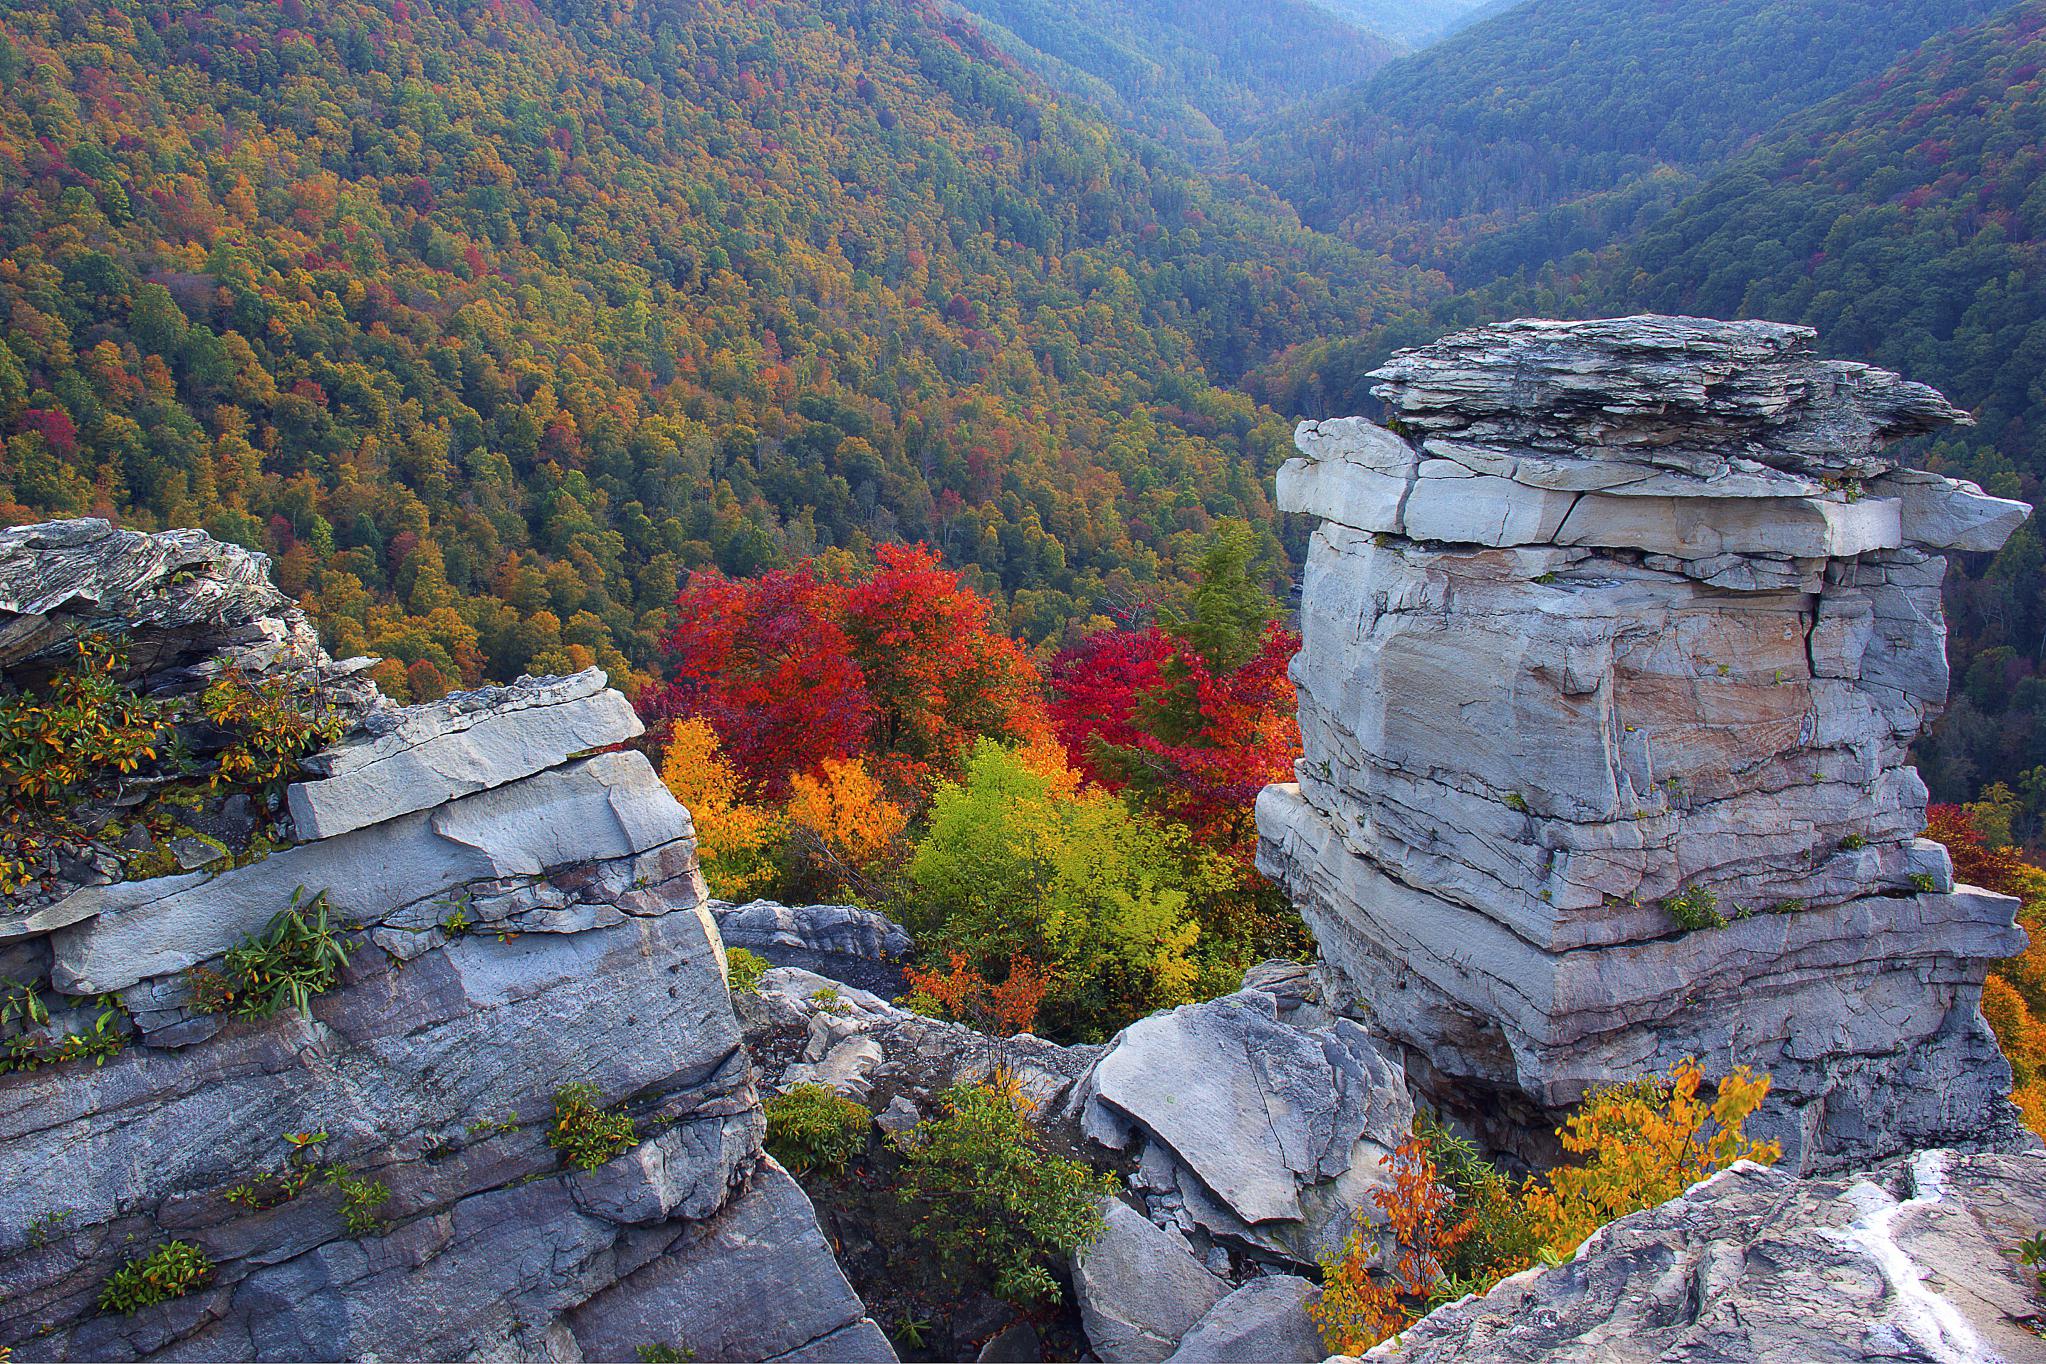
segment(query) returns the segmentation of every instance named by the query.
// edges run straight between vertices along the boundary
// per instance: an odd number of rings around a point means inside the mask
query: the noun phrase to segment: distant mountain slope
[[[2046,475],[2046,470],[2046,261],[2046,85],[2046,3],[2033,0],[1982,28],[1934,40],[1885,75],[1788,122],[1717,175],[1626,250],[1597,287],[1597,298],[1656,310],[1805,321],[1819,328],[1830,350],[1868,358],[1938,384],[1979,419],[1969,442],[2004,449],[2017,465]]]
[[[1459,282],[1475,283],[1631,233],[1681,198],[1703,174],[1783,118],[1876,73],[1931,35],[1986,17],[2001,5],[1991,0],[1530,0],[1390,66],[1327,109],[1302,112],[1265,130],[1247,151],[1243,167],[1287,195],[1308,222],[1411,260],[1447,268]]]
[[[1287,424],[1219,384],[1302,335],[1349,332],[1426,284],[1300,228],[1281,204],[1216,191],[1078,108],[1060,108],[965,25],[901,0],[549,0],[109,0],[101,5],[9,4],[0,16],[0,522],[99,512],[145,527],[193,524],[276,556],[278,582],[313,605],[336,653],[385,653],[384,679],[401,694],[602,662],[622,680],[649,666],[679,577],[704,564],[746,574],[820,550],[922,538],[1015,605],[1014,624],[1035,638],[1137,593],[1191,557],[1218,516],[1272,523],[1269,477],[1289,446]]]
[[[1312,0],[1315,4],[1366,31],[1380,34],[1417,48],[1436,40],[1466,22],[1475,14],[1494,5],[1503,8],[1516,0],[1433,0]]]
[[[1357,82],[1398,54],[1399,45],[1340,16],[1341,6],[1321,0],[1261,0],[1250,6],[1235,0],[947,0],[950,5],[977,18],[998,46],[1060,90],[1093,100],[1119,122],[1205,162],[1218,159],[1253,126],[1308,97]]]

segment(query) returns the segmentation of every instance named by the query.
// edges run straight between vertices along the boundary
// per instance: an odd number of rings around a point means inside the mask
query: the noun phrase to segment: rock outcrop
[[[2046,1225],[2046,1154],[1965,1154],[1934,1149],[1860,1175],[1798,1178],[1787,1169],[1739,1163],[1662,1206],[1620,1219],[1595,1233],[1568,1264],[1514,1275],[1484,1294],[1440,1309],[1366,1357],[1389,1364],[1555,1364],[1592,1358],[1612,1364],[1696,1364],[1728,1360],[1843,1361],[1906,1360],[2017,1364],[2046,1356],[2037,1328],[2045,1315],[2034,1273],[2018,1263],[2016,1247]]]
[[[0,912],[0,953],[40,981],[58,1032],[89,995],[128,1045],[90,1061],[34,1050],[1,1072],[0,1342],[25,1359],[463,1357],[631,1360],[645,1346],[722,1359],[894,1359],[825,1246],[807,1198],[761,1151],[764,1123],[702,883],[690,822],[641,755],[613,747],[640,732],[631,709],[597,671],[482,690],[400,710],[374,694],[358,665],[329,663],[303,617],[263,581],[263,560],[191,532],[141,537],[87,522],[0,533],[0,673],[10,687],[41,685],[68,636],[88,630],[124,641],[129,684],[165,696],[230,670],[333,698],[343,737],[310,758],[289,790],[244,792],[276,837],[196,872],[136,878],[118,859],[84,884],[60,874]],[[351,950],[336,987],[267,1017],[208,1011],[194,984],[289,904],[317,893]],[[175,1239],[197,1247],[212,1268],[187,1294],[127,1315],[99,1309],[101,1288],[121,1265]],[[559,1091],[573,1084],[635,1125],[619,1153],[592,1168],[572,1168],[552,1145]],[[153,798],[177,783],[151,768],[134,779]],[[133,809],[125,781],[108,800]]]
[[[1945,849],[1920,839],[1926,793],[1905,754],[1947,695],[1940,551],[1994,549],[2030,510],[1958,481],[1900,467],[1883,443],[1961,418],[1938,394],[1875,368],[1815,359],[1809,330],[1772,324],[1638,318],[1588,323],[1522,322],[1480,329],[1396,356],[1379,374],[1393,430],[1357,418],[1304,423],[1278,485],[1282,507],[1318,518],[1304,578],[1303,650],[1293,665],[1305,754],[1296,785],[1269,788],[1259,800],[1260,865],[1290,891],[1377,1032],[1401,1044],[1411,1077],[1509,1147],[1595,1084],[1665,1068],[1685,1055],[1768,1070],[1775,1088],[1752,1132],[1781,1139],[1793,1168],[1843,1168],[1930,1144],[2000,1146],[2019,1130],[2006,1098],[2010,1074],[1977,1008],[1987,964],[2022,947],[2011,900],[1954,883]]]

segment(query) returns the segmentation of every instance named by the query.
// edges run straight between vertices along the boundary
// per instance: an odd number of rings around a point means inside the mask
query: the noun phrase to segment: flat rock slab
[[[1311,1033],[1278,1021],[1275,998],[1255,990],[1141,1019],[1118,1035],[1089,1078],[1089,1102],[1161,1143],[1237,1221],[1250,1225],[1348,1219],[1354,1209],[1305,1196],[1313,1189],[1376,1172],[1382,1159],[1410,1132],[1414,1112],[1400,1075],[1358,1025],[1345,1020]],[[1108,1136],[1118,1124],[1096,1122],[1092,1129]]]
[[[726,945],[750,949],[785,948],[878,961],[899,959],[912,949],[915,941],[902,926],[881,913],[855,905],[833,904],[790,906],[768,900],[755,900],[739,906],[716,900],[710,907]]]
[[[82,901],[93,913],[55,932],[53,979],[60,990],[80,994],[123,989],[147,977],[169,975],[219,954],[262,929],[299,889],[325,892],[341,920],[375,923],[401,908],[448,894],[466,884],[509,878],[536,878],[567,865],[628,857],[694,836],[687,815],[638,753],[614,751],[366,829],[277,852],[262,860],[202,881],[184,877],[82,890],[55,908],[53,918],[75,913]]]
[[[1670,1202],[1609,1224],[1563,1266],[1515,1275],[1483,1295],[1443,1307],[1370,1355],[1387,1364],[1552,1364],[1596,1358],[1604,1364],[1721,1360],[1869,1361],[2038,1361],[2046,1349],[2026,1325],[2041,1313],[2032,1274],[2017,1262],[2014,1246],[2046,1223],[2046,1153],[1966,1155],[1932,1150],[1864,1173],[1800,1180],[1788,1171],[1742,1163]]]
[[[565,762],[569,756],[623,742],[645,731],[625,696],[608,688],[604,671],[594,668],[569,676],[520,679],[516,684],[461,693],[373,718],[363,734],[306,760],[321,779],[292,784],[287,793],[294,825],[301,840],[328,838],[511,782]]]
[[[1119,1199],[1106,1201],[1104,1233],[1082,1254],[1074,1268],[1074,1284],[1088,1340],[1097,1356],[1110,1364],[1156,1364],[1171,1355],[1182,1335],[1229,1291],[1227,1283],[1200,1266],[1182,1234],[1160,1228]]]

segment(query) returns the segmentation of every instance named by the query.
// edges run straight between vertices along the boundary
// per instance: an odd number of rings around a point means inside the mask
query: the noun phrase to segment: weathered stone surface
[[[777,966],[764,973],[757,993],[734,997],[748,1043],[758,1059],[764,1084],[779,1091],[801,1080],[813,1064],[852,1039],[878,1043],[883,1058],[864,1074],[867,1092],[863,1102],[878,1110],[888,1110],[897,1098],[922,1108],[950,1084],[983,1080],[999,1066],[1007,1068],[1042,1118],[1054,1115],[1067,1103],[1104,1049],[1099,1046],[1066,1046],[1028,1035],[995,1039],[957,1024],[918,1015],[865,991],[799,968]]]
[[[909,953],[915,942],[904,928],[879,912],[852,905],[787,906],[770,900],[756,900],[739,906],[716,900],[710,906],[726,946],[754,950],[771,947],[786,947],[873,960],[897,959]]]
[[[1381,1163],[1411,1128],[1414,1110],[1399,1075],[1360,1027],[1346,1019],[1314,1033],[1278,1021],[1275,998],[1257,990],[1144,1018],[1116,1036],[1086,1082],[1087,1107],[1100,1112],[1089,1133],[1108,1146],[1125,1145],[1124,1129],[1157,1143],[1188,1177],[1177,1182],[1190,1217],[1213,1235],[1237,1240],[1309,1263],[1340,1245],[1358,1211],[1376,1212],[1369,1194],[1386,1179]]]
[[[1251,1280],[1218,1302],[1182,1338],[1178,1349],[1168,1357],[1168,1364],[1237,1364],[1241,1361],[1261,1361],[1265,1364],[1304,1364],[1327,1357],[1318,1332],[1307,1312],[1308,1305],[1319,1297],[1319,1289],[1308,1280],[1292,1275],[1271,1275]]]
[[[1668,317],[1633,317],[1583,322],[1524,320],[1477,328],[1395,356],[1372,376],[1385,382],[1374,390],[1411,429],[1499,449],[1562,454],[1581,461],[1621,460],[1703,476],[1723,472],[1738,459],[1800,474],[1869,477],[1895,466],[1877,450],[1885,442],[1968,419],[1934,390],[1865,365],[1816,359],[1812,329],[1762,321],[1730,322]]]
[[[839,1270],[820,1234],[809,1200],[781,1168],[768,1159],[743,1193],[712,1219],[686,1228],[655,1257],[569,1312],[565,1320],[585,1360],[634,1360],[641,1345],[659,1344],[708,1360],[774,1359],[895,1360],[894,1354]],[[828,1352],[807,1353],[829,1341]]]
[[[304,612],[268,581],[268,557],[216,540],[199,529],[146,534],[116,529],[102,519],[85,519],[0,529],[0,668],[12,673],[31,673],[38,660],[59,663],[78,634],[108,634],[127,642],[131,672],[138,675],[185,667],[204,677],[230,667],[254,674],[354,669],[329,663]]]
[[[425,910],[423,928],[448,916],[453,895],[464,887],[513,879],[538,880],[571,865],[610,861],[614,901],[637,879],[661,883],[694,875],[693,831],[686,816],[641,754],[607,753],[362,830],[280,851],[256,863],[195,883],[180,877],[158,898],[137,902],[140,885],[79,890],[58,911],[69,914],[81,900],[93,915],[56,930],[53,978],[58,988],[77,994],[121,989],[149,976],[170,974],[224,952],[284,908],[297,888],[324,889],[339,916],[366,924],[386,922],[410,906]]]
[[[1326,959],[1353,983],[1373,1031],[1396,1040],[1425,1073],[1452,1076],[1465,1101],[1496,1092],[1517,1092],[1554,1111],[1610,1079],[1667,1069],[1686,1056],[1732,1056],[1772,1075],[1771,1101],[1748,1129],[1782,1141],[1787,1160],[1815,1166],[1889,1155],[1901,1144],[2006,1145],[2022,1134],[2008,1101],[2010,1071],[1976,1008],[1987,963],[2019,949],[2014,901],[1983,891],[1871,898],[1743,919],[1723,929],[1557,952],[1542,950],[1484,914],[1398,882],[1346,848],[1329,822],[1287,787],[1268,787],[1258,801],[1259,866],[1293,894]]]
[[[592,668],[570,677],[523,678],[512,686],[484,688],[373,717],[356,735],[307,761],[321,779],[295,783],[287,791],[298,838],[325,839],[523,778],[565,762],[571,755],[624,742],[645,729],[624,696],[608,688],[603,670]]]
[[[1074,1286],[1089,1344],[1099,1358],[1112,1364],[1156,1364],[1171,1355],[1181,1336],[1229,1291],[1227,1284],[1197,1263],[1183,1235],[1156,1226],[1120,1199],[1106,1201],[1103,1233],[1074,1265]]]
[[[2029,1325],[2040,1315],[2035,1287],[2011,1248],[2046,1222],[2046,1154],[1974,1155],[1929,1151],[1861,1175],[1798,1179],[1786,1169],[1741,1164],[1697,1186],[1676,1200],[1602,1228],[1565,1266],[1516,1275],[1482,1296],[1443,1307],[1367,1357],[1390,1364],[1557,1364],[1594,1358],[1614,1364],[1704,1364],[1708,1361],[2024,1361],[2046,1354]]]
[[[1376,377],[1406,439],[1346,421],[1304,424],[1280,505],[1321,516],[1306,565],[1295,681],[1304,754],[1297,782],[1260,800],[1261,865],[1293,892],[1332,962],[1438,1100],[1515,1116],[1536,1139],[1584,1088],[1698,1054],[1771,1069],[1776,1081],[1763,1121],[1807,1167],[1868,1162],[1928,1141],[1998,1145],[2017,1131],[2004,1097],[2010,1078],[1975,1011],[1986,964],[2020,946],[2009,900],[1954,886],[1944,851],[1919,839],[1926,798],[1907,751],[1944,703],[1948,682],[1936,547],[1994,548],[2029,510],[1953,480],[1899,468],[1881,445],[1960,417],[1937,394],[1876,369],[1815,359],[1810,332],[1771,324],[1638,318],[1482,328],[1394,358]]]
[[[1901,529],[1905,542],[1934,550],[1949,549],[1966,552],[1987,552],[2000,548],[2031,513],[2029,504],[1987,495],[1978,485],[1919,470],[1900,468],[1869,485],[1879,496],[1897,496],[1901,503]]]
[[[99,990],[117,990],[133,1016],[117,1055],[0,1076],[0,1345],[27,1359],[635,1358],[640,1344],[694,1345],[640,1326],[696,1331],[715,1358],[894,1359],[837,1268],[800,1190],[760,1155],[764,1121],[726,986],[688,818],[637,753],[576,753],[630,735],[638,723],[599,675],[532,681],[394,713],[354,664],[330,665],[304,617],[263,580],[263,560],[191,532],[142,537],[76,522],[0,534],[0,672],[26,686],[66,632],[91,629],[126,637],[134,686],[181,697],[225,668],[275,678],[341,716],[350,738],[314,762],[327,776],[300,832],[347,831],[290,846],[279,803],[237,793],[179,808],[189,831],[156,840],[137,821],[117,850],[244,862],[232,870],[133,881],[94,844],[57,893],[17,900],[0,920],[0,975],[44,980],[52,1033],[94,1026]],[[325,892],[352,953],[336,987],[264,1021],[195,1013],[189,968],[258,930],[300,891]],[[198,1291],[128,1317],[96,1311],[97,1292],[115,1267],[173,1237],[199,1245],[216,1270]],[[581,1082],[634,1119],[637,1141],[595,1170],[568,1169],[548,1142],[558,1089]],[[386,1188],[375,1230],[349,1232],[337,1187],[318,1179],[276,1202],[293,1132],[322,1132],[312,1156]],[[148,797],[121,787],[105,804],[118,813]]]

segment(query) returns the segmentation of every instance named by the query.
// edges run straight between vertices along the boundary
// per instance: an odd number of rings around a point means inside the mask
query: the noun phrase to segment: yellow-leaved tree
[[[712,894],[741,901],[771,892],[779,876],[774,853],[782,836],[781,819],[770,809],[745,802],[742,776],[722,752],[716,735],[707,720],[692,718],[676,722],[670,732],[661,767],[663,783],[692,816],[698,842],[698,851]]]
[[[1618,1217],[1673,1199],[1694,1183],[1743,1159],[1769,1165],[1781,1157],[1781,1145],[1773,1140],[1756,1142],[1745,1137],[1744,1122],[1761,1106],[1771,1080],[1740,1065],[1719,1082],[1710,1104],[1698,1097],[1705,1074],[1695,1059],[1685,1058],[1668,1077],[1653,1076],[1594,1092],[1558,1133],[1565,1150],[1583,1161],[1550,1171],[1545,1183],[1529,1181],[1523,1201],[1545,1255],[1567,1258],[1594,1230]]]
[[[785,814],[794,830],[812,836],[819,846],[814,850],[853,869],[864,869],[891,852],[909,822],[909,811],[889,798],[883,785],[859,758],[845,760],[826,758],[815,773],[792,776]]]
[[[1743,1159],[1772,1164],[1781,1154],[1778,1142],[1748,1140],[1743,1128],[1768,1093],[1769,1079],[1740,1066],[1719,1082],[1709,1103],[1699,1097],[1705,1075],[1695,1060],[1685,1059],[1670,1072],[1594,1091],[1558,1132],[1565,1150],[1580,1160],[1523,1182],[1517,1190],[1470,1145],[1432,1122],[1385,1161],[1390,1179],[1374,1196],[1394,1245],[1390,1256],[1381,1251],[1381,1235],[1359,1211],[1357,1227],[1339,1254],[1324,1262],[1323,1293],[1309,1309],[1331,1354],[1361,1354],[1445,1300],[1485,1290],[1540,1258],[1552,1262],[1570,1256],[1594,1230],[1617,1218],[1667,1201],[1702,1179]]]

